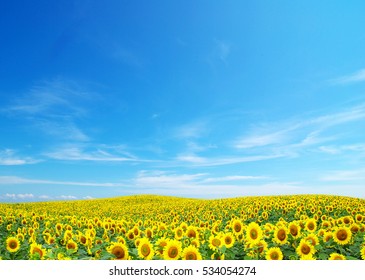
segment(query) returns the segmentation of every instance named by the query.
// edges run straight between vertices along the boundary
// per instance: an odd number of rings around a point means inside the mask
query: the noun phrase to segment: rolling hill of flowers
[[[217,260],[259,259],[274,260],[288,259],[293,260],[326,260],[365,259],[365,199],[323,195],[299,195],[246,197],[208,200],[158,196],[152,195],[139,195],[115,198],[76,201],[0,204],[0,258],[5,260],[20,259],[46,259],[69,260],[87,259],[156,260],[162,259],[173,260],[181,259],[188,260],[212,259]]]

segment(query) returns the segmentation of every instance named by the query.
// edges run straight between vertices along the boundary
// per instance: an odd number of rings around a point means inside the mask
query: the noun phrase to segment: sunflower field
[[[258,259],[263,260],[346,260],[365,259],[365,199],[323,195],[299,195],[248,197],[225,199],[204,200],[150,195],[139,195],[117,198],[74,201],[0,204],[0,259],[7,260],[25,259],[88,260],[110,259],[127,260],[157,260],[161,259],[174,260],[199,260],[203,259],[226,260]]]

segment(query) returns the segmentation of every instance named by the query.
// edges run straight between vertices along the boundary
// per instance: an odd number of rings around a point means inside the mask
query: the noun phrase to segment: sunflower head
[[[253,222],[252,222],[247,226],[246,231],[246,239],[248,243],[252,244],[256,244],[262,239],[263,235],[262,229],[260,227],[257,223]]]
[[[46,254],[46,249],[42,248],[42,245],[36,243],[32,243],[30,247],[30,249],[29,253],[32,259],[44,259],[44,258]]]
[[[333,238],[335,242],[341,245],[345,245],[349,243],[351,239],[352,235],[352,234],[351,230],[347,227],[343,226],[344,227],[338,227],[335,231],[333,235]]]
[[[11,252],[9,253],[14,253],[18,251],[20,247],[20,242],[18,238],[16,237],[8,237],[6,240],[6,247],[7,251]]]
[[[182,255],[182,259],[185,260],[202,260],[202,257],[200,253],[196,247],[191,245],[190,245],[183,250]]]
[[[152,259],[154,255],[154,251],[151,243],[150,242],[148,238],[141,238],[139,242],[138,249],[138,253],[139,257],[146,260],[150,260]]]
[[[328,259],[331,260],[346,260],[346,257],[344,255],[336,253],[332,253]]]
[[[278,247],[273,247],[269,249],[266,252],[265,256],[266,260],[282,260],[283,258],[283,254],[280,248]]]
[[[213,235],[210,235],[209,240],[209,247],[213,250],[218,250],[218,248],[220,248],[223,244],[222,240],[220,236],[215,235],[211,234]]]
[[[180,241],[174,240],[169,240],[164,248],[163,255],[164,259],[169,260],[178,260],[182,252],[182,246]]]
[[[296,249],[297,254],[301,257],[310,255],[311,257],[316,251],[314,247],[308,240],[302,239],[299,244],[297,248]]]
[[[274,232],[274,237],[273,239],[275,243],[282,245],[287,243],[288,237],[288,231],[286,227],[282,226],[279,226]]]
[[[107,251],[112,254],[114,255],[116,260],[127,260],[129,256],[129,254],[127,246],[125,244],[116,242],[112,242],[110,246],[108,247]]]

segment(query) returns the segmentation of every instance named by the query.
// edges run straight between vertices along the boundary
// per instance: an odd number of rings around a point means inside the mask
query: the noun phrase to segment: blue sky
[[[254,195],[298,194],[312,193],[344,195],[365,198],[365,32],[364,1],[352,1],[351,5],[342,1],[204,1],[107,1],[47,1],[23,2],[11,1],[3,4],[0,13],[0,201],[4,202],[99,198],[138,194],[155,194],[209,198]]]

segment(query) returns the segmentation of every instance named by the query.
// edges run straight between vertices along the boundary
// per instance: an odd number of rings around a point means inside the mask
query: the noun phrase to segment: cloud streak
[[[15,151],[10,149],[6,149],[4,150],[0,150],[0,165],[5,165],[9,166],[16,165],[21,165],[34,164],[40,162],[40,160],[36,160],[29,157],[26,157],[22,158],[15,155]]]
[[[329,81],[333,84],[347,84],[359,82],[365,81],[365,69],[360,69],[359,71],[352,73],[348,75],[333,79]]]
[[[30,179],[21,177],[13,176],[0,176],[0,185],[51,185],[70,186],[74,186],[97,187],[124,187],[129,186],[125,183],[116,183],[104,182],[100,183],[96,182],[84,182],[62,181],[49,180],[35,179]]]
[[[74,82],[61,79],[56,79],[51,81],[47,81],[39,85],[32,87],[30,91],[13,101],[11,105],[1,111],[5,112],[9,117],[20,118],[30,123],[33,127],[47,135],[54,136],[58,139],[63,139],[79,141],[90,141],[89,137],[77,126],[77,121],[87,117],[88,111],[84,103],[93,102],[100,97],[95,93],[85,90],[78,84]]]

